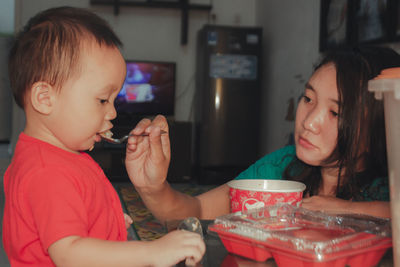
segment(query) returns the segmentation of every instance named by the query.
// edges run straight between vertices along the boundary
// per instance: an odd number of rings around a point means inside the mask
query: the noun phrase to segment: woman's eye
[[[106,99],[100,99],[100,103],[103,104],[108,103],[108,100]]]
[[[338,117],[338,113],[334,111],[331,111],[331,113],[334,117]]]
[[[303,99],[305,103],[307,103],[311,102],[311,100],[308,96],[304,95],[303,94]]]

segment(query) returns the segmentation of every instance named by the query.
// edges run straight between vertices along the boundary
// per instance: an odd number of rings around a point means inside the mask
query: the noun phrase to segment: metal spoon
[[[179,230],[185,230],[193,232],[200,234],[201,237],[204,238],[203,233],[203,231],[200,220],[198,218],[194,217],[188,217],[183,220],[180,223],[177,228]]]
[[[144,133],[138,135],[132,134],[126,135],[118,139],[110,137],[107,137],[103,135],[100,135],[103,140],[113,144],[121,144],[127,140],[130,136],[149,136],[149,133],[144,132]],[[167,133],[166,131],[162,130],[161,129],[160,133],[163,134]]]
[[[195,217],[188,217],[186,218],[180,222],[177,228],[179,230],[184,230],[196,233],[200,235],[203,240],[204,240],[203,230],[202,227],[201,223],[199,219]],[[193,266],[191,265],[186,264],[185,260],[176,265],[177,267],[186,266]],[[194,266],[203,266],[203,258],[199,263]]]

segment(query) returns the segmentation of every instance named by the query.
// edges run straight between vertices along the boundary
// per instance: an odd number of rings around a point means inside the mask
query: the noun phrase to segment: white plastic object
[[[383,70],[381,75],[373,80],[369,81],[369,91],[374,92],[375,98],[384,102],[385,123],[388,163],[391,208],[392,226],[393,248],[394,266],[400,266],[400,182],[400,68],[393,68],[391,69]]]

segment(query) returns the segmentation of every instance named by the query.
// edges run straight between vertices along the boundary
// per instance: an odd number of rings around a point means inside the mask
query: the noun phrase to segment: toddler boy
[[[118,48],[121,42],[105,21],[96,15],[83,9],[67,7],[59,7],[44,11],[33,17],[18,35],[10,53],[9,62],[10,81],[16,103],[23,108],[26,115],[26,125],[18,140],[13,159],[4,176],[5,204],[3,224],[3,244],[12,266],[148,266],[169,266],[184,260],[191,264],[199,261],[204,253],[205,246],[199,235],[185,231],[174,231],[155,241],[127,241],[127,234],[123,211],[117,194],[101,169],[85,151],[101,140],[100,134],[112,128],[111,120],[117,116],[113,103],[123,83],[126,73],[124,60]]]

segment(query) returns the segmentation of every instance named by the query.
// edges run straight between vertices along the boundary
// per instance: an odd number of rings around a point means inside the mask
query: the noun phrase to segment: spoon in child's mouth
[[[99,134],[103,140],[113,144],[121,144],[126,141],[129,137],[134,136],[149,136],[149,133],[144,132],[144,133],[136,135],[137,134],[132,134],[126,135],[118,139],[114,138],[112,138],[113,133],[109,130],[105,132],[103,132]],[[163,134],[167,133],[166,131],[162,130],[161,129],[160,133]]]

